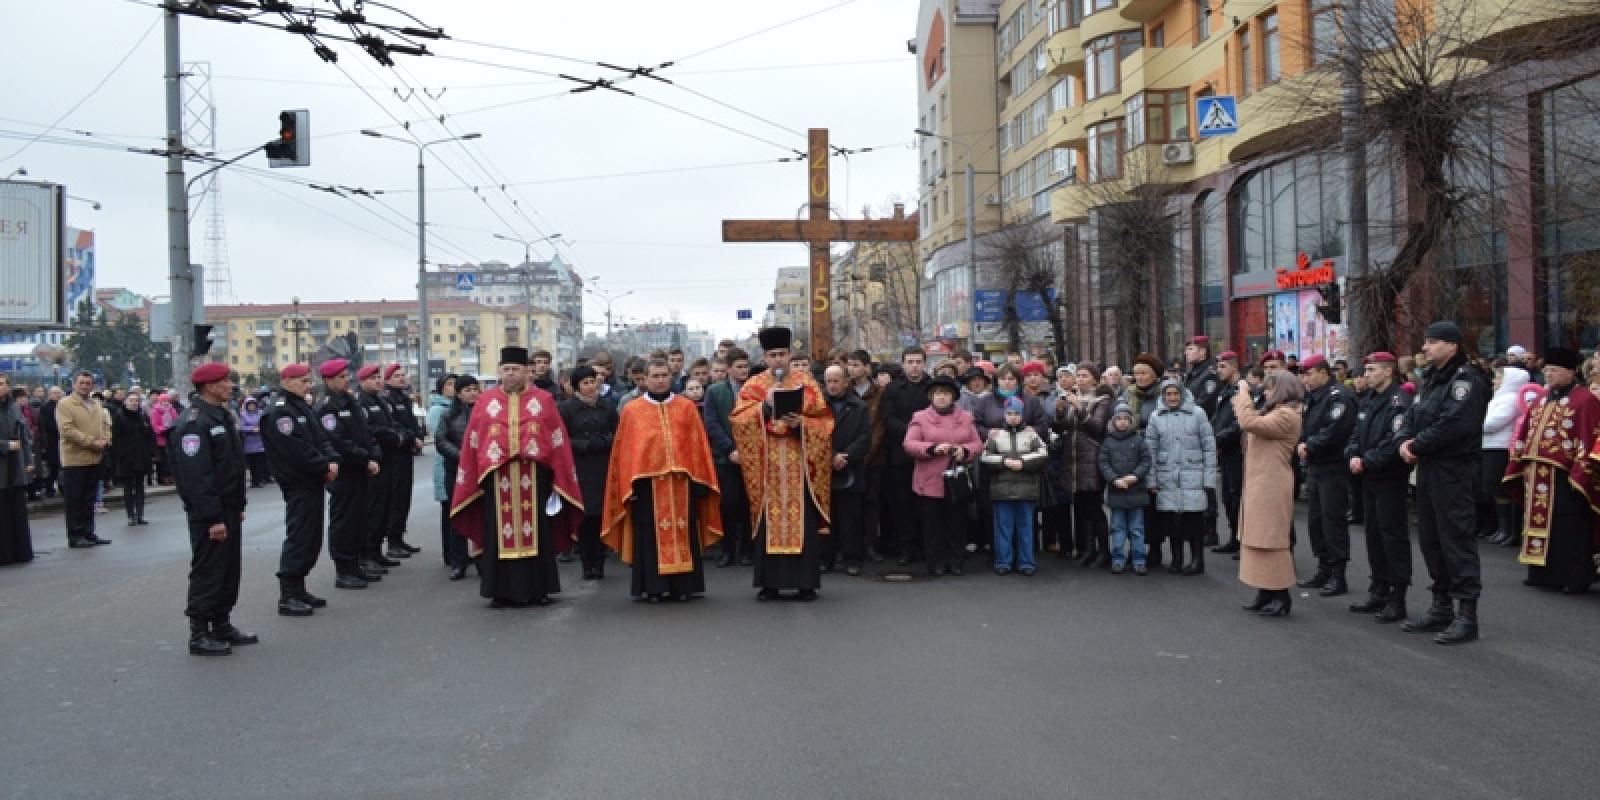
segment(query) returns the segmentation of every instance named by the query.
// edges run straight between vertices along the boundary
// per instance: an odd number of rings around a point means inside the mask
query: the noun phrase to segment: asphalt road
[[[577,581],[576,565],[565,566],[563,599],[552,607],[490,611],[471,580],[449,584],[440,563],[428,463],[418,463],[411,541],[427,549],[366,592],[335,591],[325,558],[310,582],[331,604],[308,620],[276,617],[274,568],[282,533],[282,499],[273,487],[252,491],[246,527],[244,588],[234,620],[264,641],[218,660],[187,656],[183,598],[188,548],[177,498],[153,499],[148,528],[123,529],[119,511],[98,518],[111,547],[68,551],[59,514],[35,519],[36,562],[0,570],[0,796],[7,798],[557,798],[1338,798],[1544,798],[1580,796],[1594,780],[1591,737],[1600,716],[1600,601],[1525,590],[1510,550],[1485,549],[1484,640],[1452,650],[1344,610],[1349,600],[1297,595],[1292,619],[1266,621],[1238,610],[1251,593],[1236,583],[1234,561],[1213,557],[1203,578],[1113,576],[1047,559],[1034,579],[971,570],[966,578],[899,584],[828,575],[819,603],[756,604],[747,569],[710,570],[709,596],[687,605],[631,603],[620,564],[601,585]]]

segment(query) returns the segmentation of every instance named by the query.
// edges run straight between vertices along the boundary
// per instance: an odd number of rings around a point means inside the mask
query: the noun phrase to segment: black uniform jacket
[[[169,433],[169,446],[173,447],[172,467],[178,491],[190,520],[207,526],[224,521],[229,516],[242,512],[246,508],[245,465],[241,439],[230,413],[224,408],[198,399],[180,417],[178,423]]]
[[[263,441],[271,472],[283,488],[317,488],[323,486],[328,465],[338,461],[338,456],[319,420],[304,399],[291,393],[281,392],[269,398],[262,424]]]

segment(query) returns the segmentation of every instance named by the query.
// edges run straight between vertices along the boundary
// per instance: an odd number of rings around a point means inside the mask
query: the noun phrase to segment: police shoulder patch
[[[1333,420],[1338,420],[1345,414],[1345,406],[1342,404],[1337,404],[1330,410],[1330,415]]]
[[[1453,381],[1451,388],[1451,393],[1453,398],[1458,401],[1466,399],[1469,395],[1472,388],[1471,380],[1461,379]]]
[[[288,416],[283,416],[278,418],[276,425],[279,432],[284,435],[288,435],[293,431],[295,423],[294,419]]]
[[[331,431],[335,429],[337,425],[337,420],[334,414],[324,414],[321,419],[322,426],[327,430]]]
[[[1398,432],[1404,424],[1404,416],[1395,416],[1392,421],[1392,431]]]
[[[1214,393],[1217,389],[1217,380],[1207,380],[1204,386],[1204,391],[1208,394]]]
[[[198,453],[201,443],[201,437],[196,434],[185,434],[181,440],[181,448],[184,454],[189,457],[193,457]]]

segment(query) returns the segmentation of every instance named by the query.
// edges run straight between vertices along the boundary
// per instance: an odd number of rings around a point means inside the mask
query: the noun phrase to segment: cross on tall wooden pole
[[[810,129],[808,136],[808,217],[802,220],[723,220],[723,241],[731,243],[774,242],[803,242],[808,244],[810,252],[809,269],[811,331],[810,354],[813,359],[824,359],[833,346],[830,287],[831,279],[830,245],[836,241],[866,241],[915,242],[918,236],[917,220],[906,218],[898,205],[892,219],[832,220],[830,213],[829,137],[827,129]]]

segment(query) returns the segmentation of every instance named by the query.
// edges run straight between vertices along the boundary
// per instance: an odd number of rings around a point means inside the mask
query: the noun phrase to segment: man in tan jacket
[[[96,484],[102,458],[110,443],[110,429],[99,402],[91,398],[94,382],[93,374],[81,370],[73,379],[73,392],[56,405],[56,419],[60,433],[61,474],[60,482],[65,504],[65,511],[69,548],[83,548],[109,544],[111,540],[98,538],[94,533]]]

